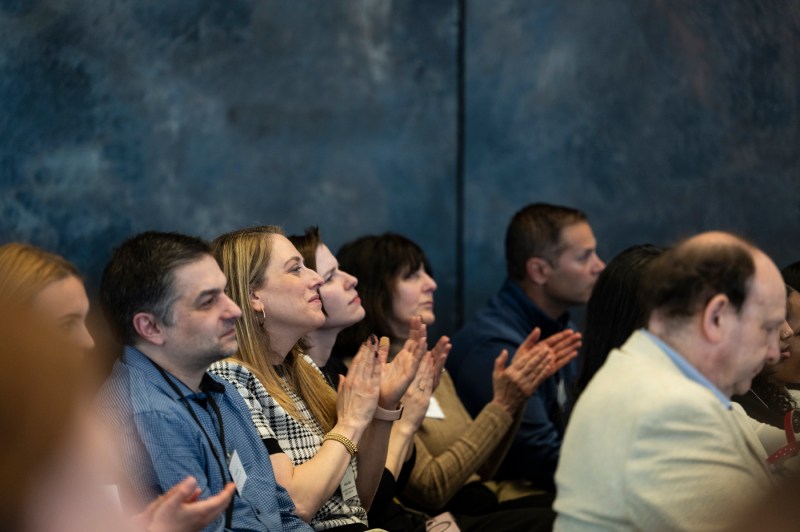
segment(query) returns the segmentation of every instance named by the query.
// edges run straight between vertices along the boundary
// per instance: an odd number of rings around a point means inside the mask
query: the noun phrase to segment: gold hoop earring
[[[263,326],[265,322],[266,318],[265,310],[263,307],[261,310],[261,317],[259,317],[256,313],[256,319],[259,325],[259,326]]]

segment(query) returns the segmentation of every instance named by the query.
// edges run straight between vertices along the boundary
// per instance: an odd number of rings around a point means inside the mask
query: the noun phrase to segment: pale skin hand
[[[403,349],[395,356],[393,361],[385,363],[382,370],[381,390],[379,404],[382,408],[393,410],[397,408],[401,398],[416,374],[423,356],[427,351],[426,336],[426,328],[419,316],[412,318],[410,325],[409,336],[404,345]]]
[[[519,347],[511,363],[506,367],[508,356],[508,351],[504,349],[496,359],[493,372],[493,381],[494,397],[492,401],[513,416],[544,380],[554,373],[553,367],[556,363],[554,350],[544,342],[538,343],[540,331],[537,327]]]
[[[407,457],[413,443],[413,435],[397,436],[397,430],[400,425],[386,421],[374,420],[365,437],[364,451],[359,458],[359,476],[357,480],[359,495],[367,508],[370,504],[385,466],[397,478],[400,468]],[[388,339],[379,350],[379,357],[383,363],[380,406],[386,409],[393,410],[398,408],[398,403],[418,373],[421,361],[426,354],[426,329],[420,316],[411,319],[408,339],[403,348],[391,363],[386,363],[389,348]]]
[[[357,491],[363,507],[369,510],[383,472],[386,459],[387,448],[392,422],[373,419],[365,431],[359,445],[358,474],[356,481]],[[389,338],[382,338],[375,354],[377,364],[381,369],[385,368],[389,352]]]
[[[217,494],[203,500],[197,500],[201,492],[194,478],[190,476],[179,483],[150,503],[144,512],[134,517],[134,522],[149,532],[193,532],[200,531],[217,518],[227,507],[235,491],[234,483],[229,483]]]
[[[433,357],[434,365],[434,374],[433,389],[436,390],[439,385],[444,368],[447,357],[452,347],[447,336],[442,336],[438,341],[432,350],[427,353]]]
[[[577,356],[580,348],[582,335],[578,332],[567,329],[544,339],[542,343],[549,346],[553,350],[555,357],[555,361],[550,375],[554,374]],[[540,331],[537,327],[533,332]]]
[[[425,418],[434,388],[435,375],[436,369],[434,356],[429,352],[421,364],[417,374],[403,396],[402,400],[404,407],[403,415],[399,421],[398,419],[395,423],[406,427],[412,434],[420,428]]]
[[[414,379],[403,396],[404,411],[401,419],[396,421],[392,427],[386,463],[386,468],[397,478],[404,463],[408,459],[413,448],[413,441],[414,435],[424,420],[434,387],[435,365],[433,355],[429,352],[424,358]]]
[[[337,415],[338,423],[352,428],[361,434],[372,420],[378,403],[381,380],[381,361],[376,354],[377,341],[374,337],[362,344],[352,362],[347,377],[340,375],[337,397]]]
[[[349,452],[340,442],[329,440],[323,443],[316,455],[305,463],[295,466],[285,453],[269,454],[277,483],[282,485],[288,492],[295,504],[295,514],[308,523],[322,505],[329,499],[340,484],[351,459]],[[347,437],[358,446],[367,426],[371,423],[378,400],[381,378],[381,359],[377,354],[377,344],[374,340],[363,343],[351,364],[347,377],[340,377],[337,407],[338,421],[331,431]]]

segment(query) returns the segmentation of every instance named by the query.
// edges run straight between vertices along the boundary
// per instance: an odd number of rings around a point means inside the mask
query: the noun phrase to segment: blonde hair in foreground
[[[29,307],[0,301],[0,363],[4,369],[0,374],[0,432],[3,436],[0,447],[0,527],[4,530],[25,530],[24,515],[32,509],[40,511],[52,501],[37,500],[36,496],[41,494],[41,483],[57,464],[68,438],[73,434],[86,384],[84,366],[79,352],[68,342],[51,330],[43,329]],[[36,385],[46,393],[31,393],[29,377],[35,377]]]
[[[8,243],[0,247],[0,299],[7,303],[18,303],[27,302],[46,286],[51,283],[71,276],[80,277],[76,268],[64,258],[31,245],[19,243]]]
[[[277,226],[258,226],[225,234],[212,241],[213,254],[227,278],[227,289],[229,296],[241,307],[243,315],[235,324],[239,346],[238,351],[234,358],[242,362],[258,379],[270,395],[293,417],[300,422],[307,423],[288,394],[284,382],[305,402],[312,415],[326,434],[336,424],[336,391],[331,388],[318,371],[303,358],[304,348],[302,340],[295,345],[282,363],[284,378],[281,377],[270,362],[271,347],[268,333],[259,323],[251,304],[251,292],[265,283],[265,272],[270,259],[272,238],[283,233]]]

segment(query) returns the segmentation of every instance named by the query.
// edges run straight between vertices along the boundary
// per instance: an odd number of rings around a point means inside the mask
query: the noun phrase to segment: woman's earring
[[[256,313],[256,318],[259,325],[259,326],[263,326],[265,322],[266,318],[265,310],[262,306],[261,312],[261,316],[259,317]]]

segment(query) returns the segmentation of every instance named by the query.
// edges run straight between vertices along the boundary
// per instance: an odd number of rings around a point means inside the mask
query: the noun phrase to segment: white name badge
[[[559,378],[557,386],[557,402],[560,408],[564,407],[567,401],[567,395],[564,380]]]
[[[439,403],[435,397],[431,396],[426,415],[427,418],[438,419],[445,419],[445,415]]]
[[[343,499],[346,501],[358,496],[355,475],[352,468],[348,465],[341,483],[340,487]]]
[[[235,449],[231,456],[229,466],[229,470],[235,484],[239,495],[241,497],[247,480],[247,475],[237,451]]]

